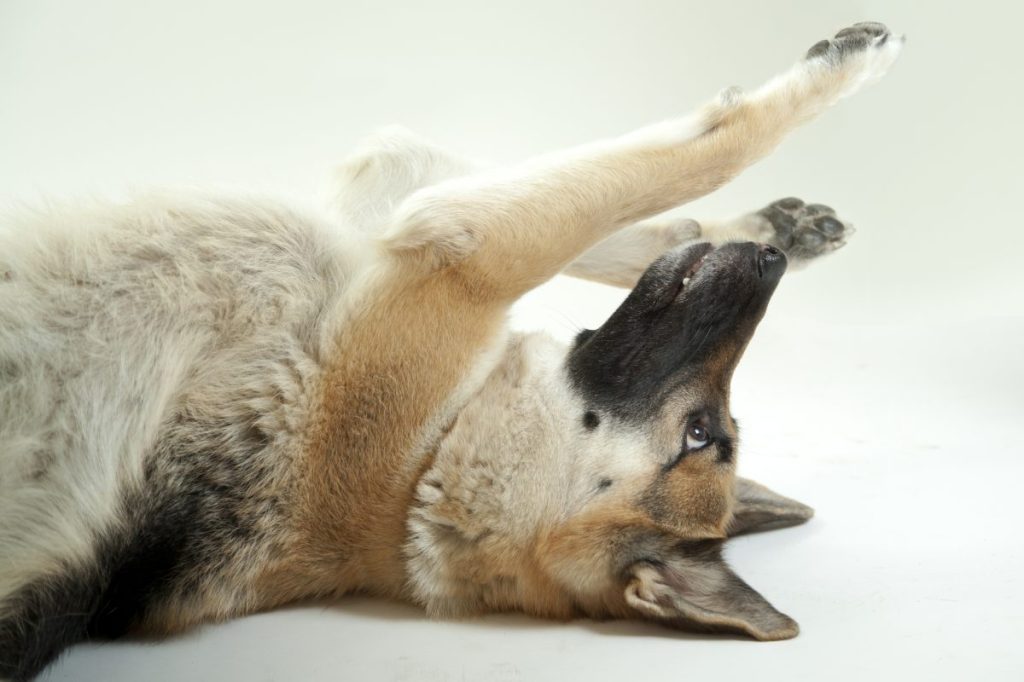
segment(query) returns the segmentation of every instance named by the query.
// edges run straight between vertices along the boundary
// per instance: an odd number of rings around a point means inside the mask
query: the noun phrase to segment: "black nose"
[[[759,244],[757,251],[757,267],[759,276],[764,279],[773,280],[778,280],[785,271],[787,263],[785,254],[778,248],[768,244]]]

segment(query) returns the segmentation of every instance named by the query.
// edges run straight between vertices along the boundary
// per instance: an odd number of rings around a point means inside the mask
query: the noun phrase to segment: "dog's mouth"
[[[662,305],[670,305],[681,298],[697,274],[706,263],[715,249],[710,243],[692,247],[683,253],[680,261],[676,264],[675,271],[665,287],[666,294],[663,298]]]
[[[688,283],[693,276],[705,263],[710,255],[715,249],[709,244],[705,244],[687,259],[689,261],[683,273],[683,284]]]
[[[683,272],[681,281],[679,282],[681,288],[685,288],[696,274],[702,267],[708,259],[711,252],[711,249],[709,251],[697,259]]]
[[[681,302],[692,288],[704,280],[716,280],[738,275],[742,277],[742,270],[756,275],[756,280],[763,286],[774,287],[786,269],[787,260],[783,252],[771,245],[748,243],[741,245],[737,244],[716,248],[710,244],[701,244],[693,246],[681,253],[663,287],[657,307],[665,307]],[[737,258],[736,248],[746,250],[751,256]],[[703,272],[708,264],[713,264],[707,275]]]

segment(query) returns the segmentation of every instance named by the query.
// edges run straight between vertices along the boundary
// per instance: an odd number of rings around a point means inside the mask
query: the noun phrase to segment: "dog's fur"
[[[798,627],[731,572],[721,558],[720,543],[727,535],[803,522],[811,510],[735,475],[736,427],[728,408],[729,378],[786,265],[778,249],[737,242],[713,249],[694,242],[771,241],[799,262],[839,247],[849,231],[827,208],[789,199],[730,223],[637,222],[712,191],[772,149],[786,132],[885,72],[903,45],[879,24],[860,24],[816,45],[799,64],[750,95],[730,90],[695,115],[498,173],[482,171],[400,131],[388,131],[343,166],[336,212],[313,217],[262,201],[152,195],[124,204],[49,210],[14,220],[0,232],[0,677],[29,679],[71,643],[130,632],[165,633],[306,598],[359,591],[414,601],[436,616],[516,609],[544,617],[641,617],[676,625],[741,631],[761,640],[793,637]],[[608,323],[567,348],[542,334],[510,334],[506,314],[517,297],[562,272],[636,289]]]

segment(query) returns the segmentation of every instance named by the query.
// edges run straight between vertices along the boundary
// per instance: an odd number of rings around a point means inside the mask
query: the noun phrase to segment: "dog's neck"
[[[568,349],[544,334],[514,334],[500,363],[458,415],[417,485],[408,523],[406,570],[413,598],[435,615],[452,615],[474,611],[519,609],[539,615],[572,617],[575,608],[565,589],[552,582],[551,571],[542,565],[545,553],[542,548],[551,530],[602,491],[598,483],[606,473],[619,471],[624,464],[608,454],[628,450],[629,433],[593,434],[585,419],[585,401],[572,389],[564,366]]]
[[[544,552],[539,549],[554,524],[560,523],[595,494],[595,483],[624,464],[606,453],[629,452],[632,435],[612,429],[597,437],[586,428],[584,400],[572,389],[565,365],[569,348],[544,334],[502,334],[486,345],[436,414],[422,425],[420,443],[402,455],[402,471],[386,479],[394,493],[389,504],[376,506],[388,515],[372,514],[373,522],[340,552],[322,538],[296,552],[305,560],[295,578],[280,571],[268,577],[276,593],[282,584],[314,585],[324,593],[358,590],[415,600],[435,614],[517,608],[539,615],[570,617],[574,606],[539,563]]]
[[[460,411],[436,449],[418,484],[408,523],[407,573],[414,598],[436,614],[464,612],[475,607],[508,608],[519,605],[517,581],[530,570],[532,547],[545,519],[559,518],[570,476],[563,464],[576,401],[563,377],[566,348],[543,334],[518,334],[511,336],[501,361]]]

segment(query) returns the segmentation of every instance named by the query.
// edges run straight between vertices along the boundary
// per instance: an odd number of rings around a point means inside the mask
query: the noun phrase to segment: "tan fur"
[[[410,278],[397,261],[391,269],[368,282],[357,311],[347,318],[343,331],[332,343],[332,359],[328,361],[302,459],[298,463],[298,512],[292,551],[298,559],[289,568],[318,593],[341,593],[356,588],[394,596],[402,594],[404,573],[401,549],[405,535],[406,514],[421,465],[409,455],[421,451],[426,441],[437,436],[437,418],[460,407],[451,403],[458,383],[470,372],[483,346],[495,342],[503,322],[500,308],[483,300],[455,273],[427,278]],[[438,340],[435,346],[426,350],[417,341],[425,337]]]

